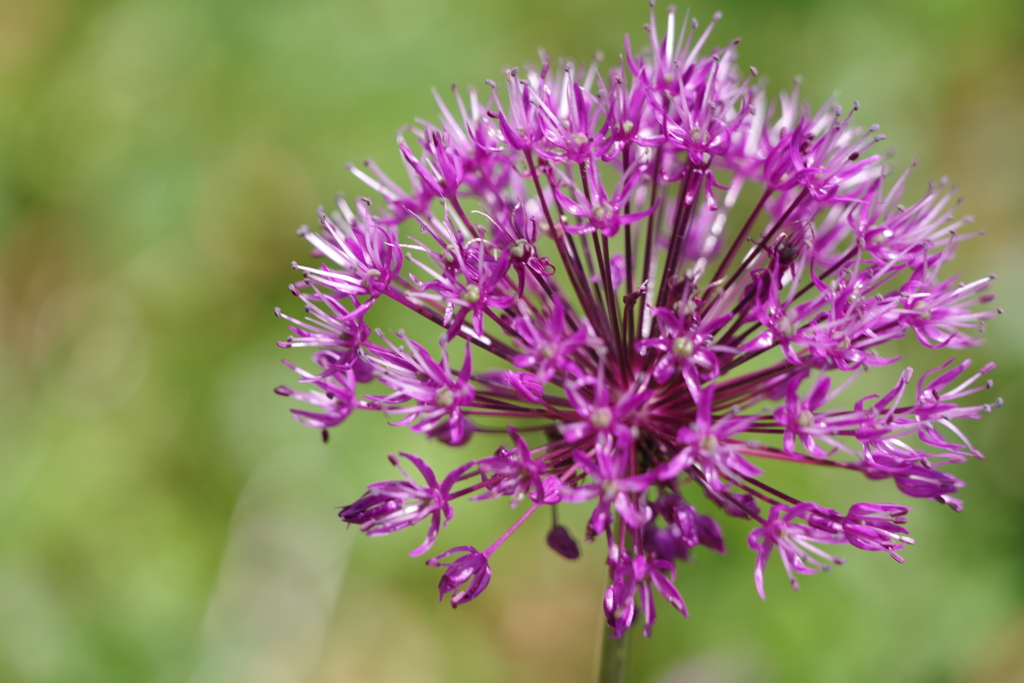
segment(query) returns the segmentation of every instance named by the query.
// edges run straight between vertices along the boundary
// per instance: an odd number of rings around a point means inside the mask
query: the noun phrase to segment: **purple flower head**
[[[950,268],[959,242],[973,236],[947,181],[932,184],[919,200],[905,198],[909,172],[893,175],[876,149],[883,140],[876,125],[862,126],[858,104],[844,109],[836,99],[814,107],[800,99],[799,84],[777,95],[739,65],[737,42],[713,48],[710,24],[677,26],[674,8],[660,26],[653,10],[645,41],[626,42],[622,61],[610,68],[567,61],[506,71],[504,85],[435,95],[441,116],[402,128],[397,149],[408,179],[393,180],[374,163],[352,171],[374,195],[320,214],[319,230],[301,229],[313,252],[292,290],[305,313],[288,315],[288,349],[313,349],[314,372],[287,362],[298,374],[298,387],[276,390],[309,405],[292,411],[297,420],[327,434],[356,410],[381,411],[392,423],[457,448],[490,433],[505,441],[489,458],[469,444],[458,465],[440,484],[424,460],[403,454],[423,476],[374,484],[340,516],[374,536],[426,522],[427,538],[413,553],[425,553],[454,512],[452,501],[506,498],[525,512],[483,552],[461,545],[427,563],[445,569],[439,590],[456,605],[478,597],[490,580],[489,559],[524,521],[545,506],[584,504],[591,513],[584,531],[553,522],[546,542],[564,558],[580,557],[574,534],[607,543],[606,618],[620,637],[641,609],[648,635],[655,619],[654,592],[686,614],[676,583],[676,562],[726,549],[718,517],[729,515],[749,524],[758,593],[769,559],[777,554],[790,580],[840,564],[829,544],[885,552],[900,562],[909,538],[903,496],[934,500],[960,511],[962,481],[950,469],[981,454],[962,427],[1002,403],[988,398],[994,366],[948,356],[977,346],[992,309],[991,276],[959,281]],[[846,514],[779,489],[766,460],[866,477],[890,502],[856,503]],[[917,377],[893,348],[900,340],[943,355]],[[868,369],[891,389],[866,396],[857,378]]]

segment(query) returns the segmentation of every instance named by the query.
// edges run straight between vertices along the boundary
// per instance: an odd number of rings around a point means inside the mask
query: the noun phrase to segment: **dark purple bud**
[[[725,554],[725,547],[723,535],[720,527],[716,520],[709,516],[705,515],[697,515],[697,533],[700,544],[712,549],[722,554]]]
[[[555,525],[547,536],[547,543],[549,547],[562,556],[570,560],[577,560],[580,556],[580,551],[578,545],[566,528],[560,525]]]

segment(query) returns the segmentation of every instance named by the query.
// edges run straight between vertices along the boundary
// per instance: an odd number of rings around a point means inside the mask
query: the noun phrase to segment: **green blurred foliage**
[[[287,334],[272,308],[294,306],[285,289],[306,249],[292,232],[338,191],[361,191],[342,163],[373,156],[387,169],[398,169],[393,134],[416,116],[435,117],[430,88],[500,77],[503,67],[534,59],[536,47],[586,60],[596,49],[616,58],[623,31],[642,41],[648,7],[641,1],[298,0],[5,0],[0,3],[0,582],[0,681],[45,683],[103,681],[287,682],[593,680],[604,575],[597,547],[572,565],[543,547],[547,520],[531,519],[494,559],[495,578],[484,597],[456,611],[435,602],[437,572],[406,556],[419,530],[384,539],[359,539],[332,516],[368,482],[390,475],[386,453],[412,449],[446,466],[460,456],[364,414],[349,421],[325,448],[316,433],[292,422],[272,387],[292,380],[273,341]],[[966,278],[996,270],[1006,315],[994,321],[980,357],[1001,363],[995,378],[1008,405],[968,432],[991,457],[958,468],[969,484],[963,515],[918,501],[907,565],[860,552],[833,575],[808,577],[794,594],[776,563],[770,567],[766,603],[756,597],[744,524],[728,522],[729,555],[701,554],[679,574],[692,617],[686,621],[664,606],[653,639],[636,641],[634,680],[687,682],[1024,681],[1024,470],[1017,422],[1024,397],[1024,320],[1017,297],[1024,288],[1024,191],[1024,8],[1018,0],[697,1],[691,13],[703,21],[724,9],[716,41],[742,35],[741,56],[780,88],[802,73],[805,93],[818,102],[838,87],[844,103],[860,98],[863,123],[881,122],[901,165],[920,159],[915,188],[948,171],[988,236],[965,245],[960,263]],[[828,503],[899,498],[889,485],[780,469],[788,485]],[[442,544],[487,544],[517,513],[495,503],[462,508]],[[906,347],[914,364],[941,361]],[[570,523],[580,530],[586,512],[566,510]]]

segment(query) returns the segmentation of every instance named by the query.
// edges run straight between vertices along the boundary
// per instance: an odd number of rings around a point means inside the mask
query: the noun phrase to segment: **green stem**
[[[624,683],[628,682],[629,654],[632,637],[632,629],[627,629],[621,638],[615,638],[612,634],[612,630],[605,625],[601,654],[601,662],[598,683]]]

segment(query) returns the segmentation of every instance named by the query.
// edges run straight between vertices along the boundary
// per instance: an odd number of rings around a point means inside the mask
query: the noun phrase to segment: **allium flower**
[[[980,456],[955,421],[979,418],[1000,402],[978,403],[971,396],[990,387],[991,363],[972,373],[969,361],[946,361],[914,382],[908,366],[885,396],[852,394],[861,370],[900,362],[882,346],[903,337],[942,351],[974,347],[990,316],[989,276],[965,284],[944,272],[959,242],[971,236],[944,180],[915,202],[901,204],[907,172],[890,181],[890,169],[873,149],[883,136],[858,127],[834,100],[814,110],[799,99],[798,85],[772,102],[756,72],[740,73],[735,44],[707,50],[709,32],[691,24],[677,34],[674,10],[660,35],[652,11],[648,48],[634,53],[627,38],[624,61],[605,70],[562,62],[506,71],[507,96],[492,82],[490,94],[454,92],[454,109],[439,96],[440,125],[420,121],[398,143],[410,179],[403,186],[372,165],[352,171],[384,200],[339,201],[337,211],[320,214],[320,231],[301,229],[318,259],[292,288],[307,310],[283,347],[315,347],[316,373],[298,370],[305,391],[277,390],[312,406],[292,411],[297,419],[326,433],[355,410],[378,410],[400,425],[458,447],[480,432],[508,434],[508,442],[489,457],[465,448],[466,461],[440,481],[418,456],[403,454],[422,476],[372,484],[362,498],[341,509],[340,517],[372,536],[427,522],[427,538],[412,554],[426,553],[453,515],[453,499],[529,501],[529,507],[515,525],[483,552],[461,545],[427,562],[446,569],[439,587],[455,606],[478,597],[491,580],[488,559],[520,524],[542,507],[565,503],[592,506],[585,537],[605,544],[610,582],[604,601],[608,624],[618,636],[632,624],[638,604],[650,634],[656,592],[685,615],[674,566],[700,545],[725,552],[719,523],[693,506],[700,493],[725,514],[750,520],[756,590],[763,596],[764,567],[775,553],[791,579],[840,563],[836,545],[884,552],[901,561],[908,507],[896,503],[860,502],[844,513],[787,495],[766,481],[758,463],[768,459],[891,480],[907,496],[937,500],[959,510],[961,481],[938,467]],[[401,330],[370,330],[365,316],[385,299],[436,325],[438,336],[415,340]],[[570,531],[556,523],[547,538],[552,549],[571,560],[581,553]],[[751,211],[734,215],[742,196]]]

